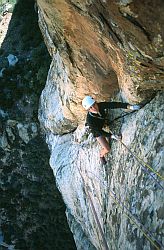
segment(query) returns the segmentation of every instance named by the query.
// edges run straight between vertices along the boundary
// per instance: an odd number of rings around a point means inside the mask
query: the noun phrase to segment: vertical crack
[[[151,41],[151,39],[150,35],[142,25],[133,17],[126,13],[121,13],[123,16],[125,18],[141,30],[142,30],[142,31],[149,41]]]

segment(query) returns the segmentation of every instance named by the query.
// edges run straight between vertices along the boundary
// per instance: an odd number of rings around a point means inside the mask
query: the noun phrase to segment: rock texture
[[[71,134],[61,136],[53,135],[52,133],[47,136],[47,141],[51,149],[51,154],[50,163],[56,177],[57,183],[67,207],[67,216],[76,241],[77,249],[105,249],[102,242],[102,237],[91,206],[91,201],[88,195],[90,195],[106,239],[108,243],[109,249],[154,249],[148,240],[146,240],[143,234],[127,217],[125,206],[130,212],[130,218],[136,218],[137,225],[143,224],[146,229],[152,232],[154,237],[162,243],[163,212],[163,191],[154,180],[151,171],[147,173],[122,144],[115,141],[112,142],[112,152],[108,159],[108,163],[106,169],[100,165],[98,154],[99,147],[93,139],[91,135],[84,134],[80,129]],[[162,145],[164,141],[163,132],[163,122],[160,117],[163,117],[163,95],[157,97],[137,113],[130,115],[120,124],[123,137],[123,142],[137,155],[162,175],[164,162]],[[116,131],[117,126],[113,129]]]
[[[39,117],[41,125],[46,135],[46,140],[51,152],[50,163],[56,178],[57,184],[67,207],[67,217],[76,242],[77,249],[160,249],[162,243],[164,246],[163,229],[163,193],[161,176],[163,175],[163,144],[164,140],[163,133],[163,93],[158,90],[163,89],[163,33],[162,29],[164,4],[163,0],[153,1],[97,1],[78,1],[74,0],[60,1],[54,0],[48,1],[38,0],[39,23],[49,51],[52,57],[52,61],[48,76],[46,85],[42,93],[40,101]],[[121,131],[123,136],[123,143],[139,157],[148,164],[146,169],[121,143],[116,141],[112,141],[112,149],[106,168],[100,166],[99,157],[99,146],[81,124],[84,120],[85,114],[81,106],[81,101],[86,94],[92,95],[98,101],[108,100],[112,98],[119,101],[125,100],[131,103],[144,101],[148,103],[138,112],[131,114],[120,120],[111,127],[116,132]],[[112,112],[109,116],[116,116],[116,112]],[[155,173],[151,171],[158,171],[159,177]]]
[[[130,102],[139,102],[150,96],[152,92],[163,88],[163,33],[162,29],[164,4],[162,0],[148,2],[132,1],[71,1],[58,1],[52,0],[50,1],[38,0],[40,21],[40,25],[45,36],[52,39],[45,39],[50,51],[54,54],[59,53],[66,69],[68,79],[59,84],[57,79],[58,92],[60,103],[65,117],[75,124],[77,120],[81,120],[81,101],[85,94],[91,94],[99,100],[108,100],[119,88],[124,98]],[[57,60],[55,55],[54,61]],[[43,29],[43,22],[45,25]]]

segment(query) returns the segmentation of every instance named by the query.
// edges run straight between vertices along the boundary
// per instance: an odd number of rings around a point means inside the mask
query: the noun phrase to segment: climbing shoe
[[[129,109],[135,111],[135,110],[139,110],[141,108],[140,105],[129,105]]]
[[[106,157],[100,157],[100,160],[102,165],[106,165],[107,163],[107,162],[105,158]]]
[[[113,139],[118,140],[122,140],[122,135],[121,134],[117,135],[112,134],[111,137]]]

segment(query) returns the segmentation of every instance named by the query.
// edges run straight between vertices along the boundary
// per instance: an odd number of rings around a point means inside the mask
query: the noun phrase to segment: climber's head
[[[98,106],[96,102],[92,97],[88,96],[87,96],[83,99],[82,104],[82,105],[84,108],[85,109],[94,113],[95,113],[99,112]]]
[[[84,109],[89,110],[91,106],[95,103],[95,101],[92,97],[88,96],[86,96],[82,101],[82,107],[83,105]]]

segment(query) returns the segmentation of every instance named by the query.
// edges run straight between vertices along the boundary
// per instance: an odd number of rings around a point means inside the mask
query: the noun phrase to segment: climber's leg
[[[96,137],[97,141],[98,141],[102,148],[100,152],[100,159],[104,165],[105,163],[106,165],[105,155],[110,152],[110,148],[109,144],[107,140],[104,136],[98,136],[100,137]]]

